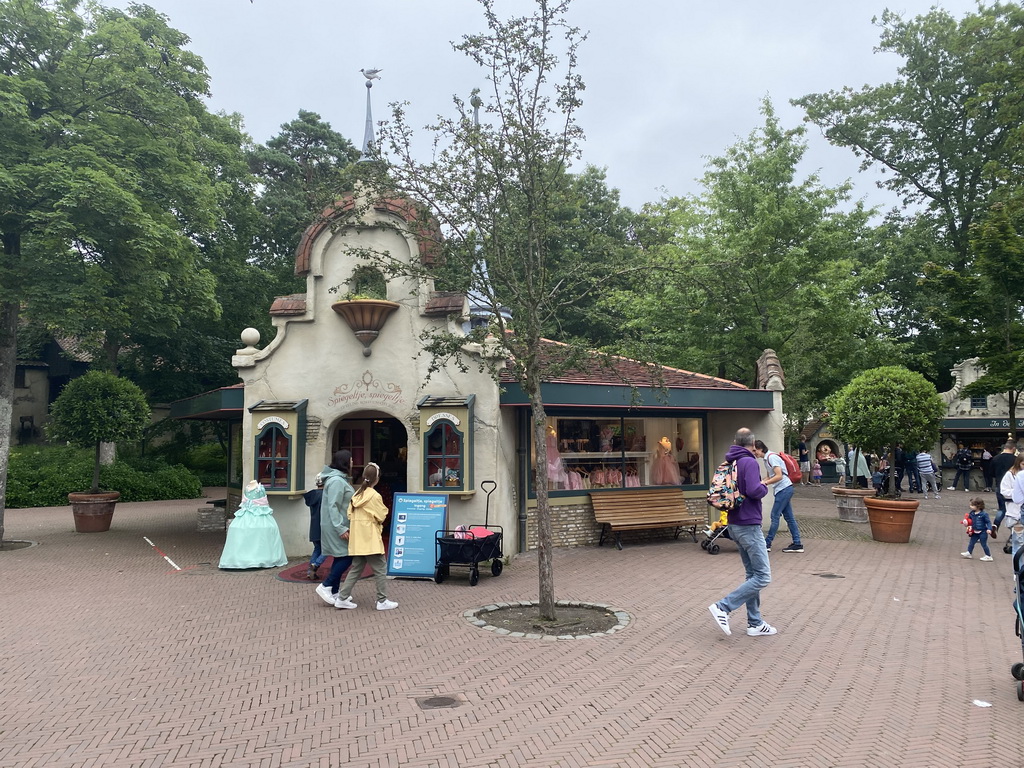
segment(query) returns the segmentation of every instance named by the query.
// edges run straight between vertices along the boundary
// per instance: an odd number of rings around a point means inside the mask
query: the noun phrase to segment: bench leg
[[[623,548],[621,541],[621,534],[618,530],[615,533],[615,541],[617,549],[621,551]]]
[[[606,523],[602,524],[601,535],[599,541],[599,546],[603,546],[604,541],[606,533],[610,530],[610,526]]]

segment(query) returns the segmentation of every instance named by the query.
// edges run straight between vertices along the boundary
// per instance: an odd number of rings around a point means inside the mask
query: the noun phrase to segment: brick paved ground
[[[195,532],[196,501],[120,505],[108,534],[74,534],[69,509],[7,510],[7,537],[37,541],[37,547],[0,553],[0,765],[6,766],[445,766],[850,766],[1024,766],[1019,724],[1024,711],[1008,669],[1023,656],[1013,632],[1010,559],[994,546],[995,563],[962,560],[964,493],[922,503],[909,546],[873,543],[864,527],[838,522],[827,489],[800,488],[796,495],[797,516],[805,522],[805,555],[772,554],[774,581],[764,594],[764,615],[781,630],[775,638],[748,638],[742,610],[732,615],[737,634],[727,638],[713,626],[705,607],[738,584],[741,566],[730,541],[713,557],[689,540],[559,551],[555,559],[558,597],[603,602],[628,610],[635,621],[625,632],[599,639],[550,642],[498,637],[467,625],[461,612],[490,602],[536,598],[536,557],[518,556],[498,579],[485,574],[473,589],[458,572],[441,586],[425,581],[391,581],[398,611],[370,611],[371,583],[357,586],[358,611],[338,611],[323,604],[308,586],[282,582],[271,571],[228,573],[215,569],[224,534]],[[455,696],[461,707],[424,710],[416,700],[433,696]],[[143,539],[145,535],[184,570],[175,572]]]

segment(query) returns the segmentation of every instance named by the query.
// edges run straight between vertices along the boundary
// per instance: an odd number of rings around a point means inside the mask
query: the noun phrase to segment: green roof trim
[[[244,409],[244,388],[240,386],[225,387],[171,403],[170,408],[170,415],[171,419],[194,420],[232,420],[241,421]]]
[[[549,407],[568,406],[646,408],[652,409],[679,408],[709,410],[772,410],[774,403],[773,392],[767,390],[678,388],[666,389],[643,387],[576,384],[546,383],[541,388],[544,404]],[[518,383],[505,383],[499,402],[504,406],[529,405],[529,400]]]
[[[947,431],[951,431],[967,429],[999,429],[1004,430],[1010,428],[1010,422],[1009,418],[983,418],[948,418],[943,421],[941,429]],[[1016,419],[1018,429],[1024,428],[1024,419]]]

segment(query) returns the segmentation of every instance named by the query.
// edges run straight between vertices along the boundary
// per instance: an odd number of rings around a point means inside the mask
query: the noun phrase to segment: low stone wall
[[[600,539],[602,526],[597,523],[589,500],[565,505],[557,505],[557,498],[551,505],[553,543],[555,547],[566,548],[597,545]],[[622,535],[625,541],[640,541],[665,538],[669,528],[625,532]],[[531,507],[528,511],[527,528],[527,549],[537,549],[537,530],[536,509]],[[685,505],[688,511],[707,516],[709,508],[705,498],[685,498]],[[610,542],[606,536],[606,546]]]

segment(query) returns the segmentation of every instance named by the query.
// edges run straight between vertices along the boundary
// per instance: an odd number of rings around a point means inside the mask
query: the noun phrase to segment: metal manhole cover
[[[820,573],[812,574],[823,578],[834,579],[842,579],[846,577],[835,573],[826,572],[824,573]]]
[[[416,703],[423,709],[451,708],[458,707],[461,703],[457,698],[449,696],[433,696],[435,697],[418,698]]]

